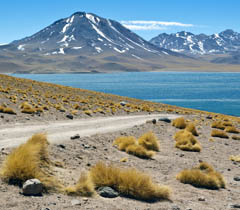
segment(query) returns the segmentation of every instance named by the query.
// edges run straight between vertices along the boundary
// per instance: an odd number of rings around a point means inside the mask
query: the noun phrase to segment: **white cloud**
[[[156,21],[146,21],[138,20],[134,20],[132,21],[121,21],[122,24],[126,27],[133,30],[165,30],[167,26],[168,27],[174,26],[181,27],[192,27],[195,25],[191,24],[187,24],[178,22],[174,22]]]

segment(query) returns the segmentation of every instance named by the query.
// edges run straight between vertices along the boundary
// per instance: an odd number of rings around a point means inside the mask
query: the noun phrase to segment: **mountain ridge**
[[[194,34],[190,32],[183,31],[169,34],[165,33],[160,34],[157,36],[152,38],[149,42],[156,45],[156,46],[171,50],[177,52],[184,53],[190,55],[202,54],[200,55],[211,54],[223,54],[235,52],[240,51],[240,33],[236,32],[231,29],[226,29],[224,31],[210,35],[202,34],[204,33],[198,34]]]

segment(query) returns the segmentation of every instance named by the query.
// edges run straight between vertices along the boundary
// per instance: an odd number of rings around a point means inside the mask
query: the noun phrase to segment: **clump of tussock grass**
[[[194,186],[194,187],[211,189],[216,190],[221,188],[225,188],[225,184],[226,186],[224,179],[222,175],[216,171],[214,169],[212,166],[205,162],[201,162],[199,166],[191,169],[186,169],[182,171],[177,175],[177,179],[181,182],[185,184],[190,184]]]
[[[186,130],[183,130],[179,131],[175,134],[174,139],[176,140],[175,147],[180,149],[186,151],[200,152],[201,150],[201,146],[199,142],[197,140],[193,135],[192,133]]]
[[[177,119],[173,120],[172,125],[173,126],[177,128],[182,129],[186,128],[187,125],[184,118],[182,117],[178,117],[180,118],[175,118]]]
[[[232,137],[233,140],[240,140],[240,136],[234,135]]]
[[[113,147],[115,145],[117,145],[119,150],[122,151],[126,151],[126,148],[131,145],[136,145],[137,143],[137,139],[133,136],[122,136],[117,138],[116,138],[113,143]]]
[[[230,160],[236,162],[240,162],[240,155],[236,156],[231,155],[230,158]]]
[[[148,150],[159,151],[160,148],[158,140],[156,136],[153,132],[150,131],[146,133],[139,137],[138,141],[139,145],[143,146],[144,148]]]
[[[151,177],[133,168],[125,169],[119,168],[112,165],[108,166],[101,162],[100,162],[93,166],[90,170],[90,176],[96,188],[107,186],[111,187],[117,191],[122,195],[127,197],[131,197],[136,199],[148,201],[152,201],[165,199],[169,199],[170,195],[170,191],[169,187],[156,184],[152,181]]]
[[[212,130],[211,135],[213,137],[225,138],[228,139],[229,137],[226,133],[225,131],[217,130]]]
[[[8,107],[4,107],[2,110],[1,112],[0,110],[0,112],[8,114],[16,115],[16,113],[12,108]]]
[[[92,181],[90,176],[86,173],[82,173],[78,181],[75,185],[66,187],[65,190],[64,190],[67,195],[74,196],[83,196],[90,197],[94,195],[95,193],[95,187]]]
[[[190,122],[191,123],[188,123],[185,129],[186,130],[190,132],[195,136],[198,136],[199,135],[197,131],[194,123]]]
[[[155,154],[155,152],[154,151],[150,151],[143,147],[143,146],[136,144],[131,144],[133,145],[129,145],[126,149],[126,151],[127,153],[141,158],[148,159],[152,158]]]
[[[240,132],[236,127],[232,126],[227,126],[224,131],[229,133],[233,133],[237,134],[240,133]]]
[[[123,136],[116,138],[114,142],[113,141],[113,146],[116,145],[120,151],[124,151],[128,153],[129,154],[136,156],[140,158],[148,159],[153,157],[155,154],[156,153],[152,150],[159,151],[159,147],[156,136],[151,132],[148,132],[141,136],[138,140],[133,136]]]
[[[50,166],[50,162],[47,149],[49,142],[48,144],[47,138],[45,134],[39,133],[41,134],[36,134],[31,137],[27,142],[21,145],[11,152],[7,157],[2,166],[0,170],[0,175],[2,179],[10,184],[13,184],[21,186],[23,182],[27,180],[32,178],[36,178],[40,180],[43,184],[46,190],[61,190],[61,184],[57,181],[55,177],[50,174],[52,174]]]
[[[212,122],[212,123],[211,127],[214,128],[218,129],[223,130],[225,129],[225,125],[222,125],[224,124],[220,121],[216,121]]]

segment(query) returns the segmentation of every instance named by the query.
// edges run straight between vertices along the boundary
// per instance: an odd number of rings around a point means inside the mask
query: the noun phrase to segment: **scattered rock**
[[[98,192],[99,195],[103,197],[110,198],[114,198],[119,196],[119,193],[110,187],[100,187],[97,192]]]
[[[180,207],[176,206],[178,205],[173,205],[175,206],[172,206],[172,210],[180,210]]]
[[[233,208],[239,208],[240,210],[240,204],[231,204],[230,207]]]
[[[207,116],[206,119],[212,119],[212,116]]]
[[[78,199],[75,199],[71,200],[71,202],[72,206],[79,205],[81,205],[81,203]]]
[[[43,190],[43,186],[41,182],[37,179],[29,179],[31,180],[27,180],[23,185],[22,190],[24,195],[32,196],[41,195]]]
[[[83,198],[83,201],[87,202],[88,200],[88,198]]]
[[[66,118],[73,119],[73,115],[69,114],[65,116],[68,117]]]
[[[180,154],[179,157],[184,157],[184,154]]]
[[[4,117],[2,114],[0,117],[1,118],[3,119]]]
[[[79,134],[75,134],[75,135],[70,137],[71,140],[78,139],[80,138],[80,135]]]
[[[84,148],[85,149],[89,149],[90,147],[90,146],[86,144],[82,144],[82,145]]]
[[[61,144],[57,145],[57,146],[63,149],[65,149],[65,145]]]
[[[120,104],[121,106],[125,106],[127,103],[125,101],[121,101]]]
[[[171,120],[169,118],[165,117],[161,118],[159,118],[158,121],[162,121],[167,123],[171,123]]]
[[[236,177],[235,175],[233,179],[236,181],[240,181],[240,176],[237,175]]]
[[[204,197],[200,197],[199,196],[198,201],[205,201],[205,198]]]
[[[155,120],[154,118],[152,121],[153,124],[156,124],[157,122],[156,118]]]

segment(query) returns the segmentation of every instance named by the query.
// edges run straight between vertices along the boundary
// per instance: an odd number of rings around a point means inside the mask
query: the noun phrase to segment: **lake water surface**
[[[80,88],[98,91],[147,100],[185,107],[232,115],[240,116],[240,73],[204,73],[172,72],[157,72],[139,73],[136,72],[132,73],[97,74],[13,74],[13,76],[31,79]]]

